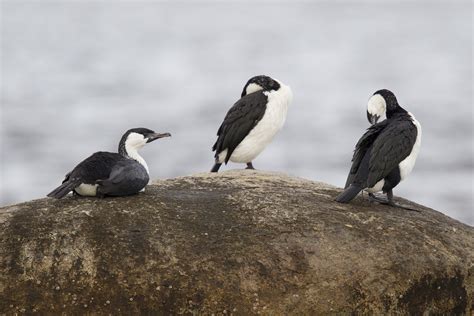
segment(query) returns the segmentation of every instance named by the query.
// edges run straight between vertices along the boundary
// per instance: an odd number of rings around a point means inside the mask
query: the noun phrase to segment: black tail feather
[[[337,196],[335,200],[340,203],[347,203],[349,202],[357,196],[357,195],[362,189],[361,187],[353,185],[351,185],[345,189],[342,193]]]
[[[64,197],[65,196],[79,185],[80,183],[77,181],[68,180],[55,189],[46,196],[51,197],[59,199]]]
[[[222,164],[223,163],[215,163],[211,170],[211,172],[218,172],[219,169]]]

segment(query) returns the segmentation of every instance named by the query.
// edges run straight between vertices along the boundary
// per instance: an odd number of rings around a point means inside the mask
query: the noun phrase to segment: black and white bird
[[[160,138],[172,136],[168,133],[155,133],[154,131],[144,128],[135,128],[127,131],[122,137],[119,143],[118,153],[104,152],[97,152],[92,155],[80,163],[70,172],[66,175],[62,184],[47,195],[50,197],[62,198],[72,191],[76,194],[83,196],[96,196],[100,197],[109,196],[123,196],[135,194],[143,190],[149,181],[149,172],[148,167],[144,159],[139,155],[138,150],[148,143]]]
[[[233,105],[227,113],[217,133],[218,138],[212,148],[215,153],[215,164],[210,172],[217,172],[223,163],[227,164],[230,161],[238,163],[247,163],[247,169],[254,169],[252,162],[264,149],[273,139],[277,132],[281,129],[284,124],[287,114],[288,107],[292,100],[292,92],[290,87],[275,79],[264,75],[260,75],[252,78],[246,83],[241,94],[241,98]]]
[[[352,160],[352,165],[346,182],[345,189],[335,200],[342,203],[348,203],[361,191],[365,189],[369,194],[369,199],[394,206],[392,189],[410,174],[415,164],[420,149],[422,132],[421,126],[414,116],[399,105],[395,96],[391,91],[384,89],[374,93],[369,102],[386,109],[386,119],[369,127],[365,134],[361,137],[356,145]],[[381,191],[387,194],[387,200],[376,198],[373,193]]]

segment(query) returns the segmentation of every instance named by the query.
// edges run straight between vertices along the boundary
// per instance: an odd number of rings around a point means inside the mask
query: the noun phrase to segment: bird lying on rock
[[[135,194],[143,190],[149,181],[149,174],[148,167],[144,159],[139,155],[138,150],[148,143],[160,138],[172,136],[168,133],[155,133],[154,131],[144,128],[135,128],[127,131],[122,137],[119,143],[118,149],[118,153],[104,152],[97,152],[92,155],[80,163],[70,172],[66,175],[62,184],[47,195],[54,198],[62,198],[72,191],[76,194],[83,196],[96,196],[100,197],[109,196],[123,196]]]

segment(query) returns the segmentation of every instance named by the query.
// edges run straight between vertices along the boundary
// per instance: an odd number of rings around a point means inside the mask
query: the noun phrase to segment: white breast
[[[127,141],[125,145],[126,147],[126,151],[129,157],[135,160],[142,165],[145,169],[148,175],[149,175],[149,169],[147,164],[143,157],[139,154],[137,148],[132,146],[128,146]],[[151,180],[151,178],[149,181],[150,184]]]
[[[403,160],[399,165],[401,180],[404,180],[411,172],[415,164],[421,145],[421,141],[422,131],[420,123],[416,120],[413,114],[409,113],[409,114],[412,118],[412,123],[416,126],[417,130],[417,135],[416,140],[411,152],[408,157]]]
[[[82,196],[96,196],[97,186],[99,185],[95,184],[94,185],[90,184],[84,184],[84,183],[75,188],[76,193],[77,193]]]
[[[283,126],[286,119],[288,106],[292,99],[292,92],[289,86],[281,84],[279,91],[263,92],[267,95],[268,99],[266,110],[262,118],[257,124],[235,149],[230,158],[230,161],[241,163],[245,163],[253,161],[273,139],[276,134]],[[219,160],[220,162],[224,161],[227,151],[225,150],[219,154]]]
[[[146,170],[149,175],[149,170],[146,162],[140,154],[139,154],[137,149],[133,147],[129,147],[127,143],[125,144],[126,148],[126,151],[129,157],[135,160],[141,164]]]

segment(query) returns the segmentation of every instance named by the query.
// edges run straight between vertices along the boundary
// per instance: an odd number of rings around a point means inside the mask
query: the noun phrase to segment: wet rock
[[[148,187],[144,193],[132,197],[99,199],[70,197],[62,200],[43,199],[0,208],[0,313],[129,314],[196,314],[235,315],[261,314],[272,315],[337,313],[414,314],[469,314],[474,307],[474,229],[433,210],[402,199],[397,200],[420,211],[418,212],[371,204],[362,196],[346,206],[333,201],[340,190],[329,185],[280,174],[243,170],[211,174],[203,174],[160,181]]]

